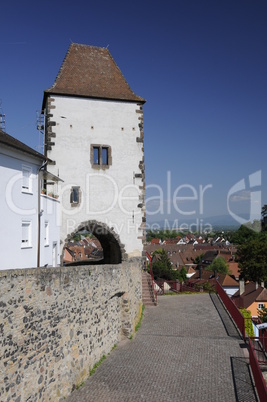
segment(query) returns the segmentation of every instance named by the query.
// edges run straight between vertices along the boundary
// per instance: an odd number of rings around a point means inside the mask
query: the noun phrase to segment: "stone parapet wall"
[[[124,337],[129,337],[133,334],[135,326],[141,317],[142,295],[141,272],[143,266],[139,257],[117,265],[107,265],[9,270],[0,271],[0,284],[1,288],[0,303],[0,400],[20,402],[27,401],[57,401],[70,394],[72,390],[88,377],[90,369]]]

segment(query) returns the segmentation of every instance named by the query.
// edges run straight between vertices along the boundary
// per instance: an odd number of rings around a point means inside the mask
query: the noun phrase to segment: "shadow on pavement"
[[[241,340],[241,339],[240,335],[233,322],[225,308],[218,296],[214,293],[210,293],[210,297],[220,317],[225,329],[228,336]]]
[[[231,364],[233,379],[234,386],[236,399],[237,402],[257,402],[258,400],[255,390],[253,386],[253,381],[250,374],[249,365],[246,358],[235,357],[231,357]]]

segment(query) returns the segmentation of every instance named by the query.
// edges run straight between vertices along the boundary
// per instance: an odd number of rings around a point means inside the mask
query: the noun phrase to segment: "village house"
[[[49,165],[49,169],[56,176],[60,175],[65,182],[60,190],[62,202],[61,251],[67,244],[69,239],[79,230],[86,229],[95,235],[101,243],[104,253],[103,263],[119,263],[129,257],[146,257],[142,247],[145,240],[146,217],[145,208],[145,185],[143,129],[143,107],[145,100],[133,92],[112,57],[108,49],[72,43],[69,48],[55,81],[44,93],[42,110],[45,116],[46,128],[46,156],[52,161]]]
[[[59,211],[60,205],[59,200],[41,193],[42,184],[48,179],[51,183],[60,179],[43,170],[47,160],[44,156],[0,129],[0,186],[2,190],[0,200],[1,217],[2,217],[0,230],[1,244],[1,249],[0,270],[4,269],[27,268],[41,266],[56,266],[60,263],[59,252],[60,233],[59,222]]]
[[[202,287],[207,283],[209,283],[214,289],[215,291],[216,287],[216,282],[217,280],[228,295],[230,297],[234,294],[235,294],[238,289],[239,285],[237,281],[229,275],[227,274],[216,273],[216,275],[215,276],[214,272],[210,271],[200,268],[192,275],[190,277],[188,281],[187,280],[187,284],[193,285],[202,286]]]
[[[264,286],[264,282],[260,285],[256,282],[250,282],[245,285],[244,280],[239,280],[239,290],[233,295],[232,299],[238,308],[244,308],[251,312],[251,317],[258,317],[258,310],[262,309],[263,307],[267,307],[267,290]]]

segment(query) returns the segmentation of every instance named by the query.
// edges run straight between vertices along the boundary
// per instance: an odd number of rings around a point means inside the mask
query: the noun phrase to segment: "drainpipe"
[[[37,267],[40,267],[40,170],[39,168],[38,175],[38,210],[38,214],[37,231]]]
[[[38,176],[38,209],[37,213],[38,213],[37,232],[37,266],[39,269],[40,265],[40,241],[41,223],[41,187],[41,170],[43,170],[47,163],[47,161],[45,161],[40,168],[39,167],[37,178]]]

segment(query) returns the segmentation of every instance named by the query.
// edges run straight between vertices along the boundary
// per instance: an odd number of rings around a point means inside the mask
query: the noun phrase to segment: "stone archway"
[[[101,263],[104,264],[118,264],[123,261],[127,260],[127,255],[125,251],[124,246],[120,241],[119,236],[115,233],[113,229],[109,228],[105,223],[99,222],[95,220],[83,222],[77,227],[77,230],[68,235],[67,239],[65,241],[65,246],[71,238],[79,231],[86,230],[94,235],[99,241],[103,249],[104,258]]]

